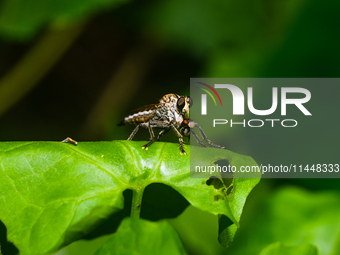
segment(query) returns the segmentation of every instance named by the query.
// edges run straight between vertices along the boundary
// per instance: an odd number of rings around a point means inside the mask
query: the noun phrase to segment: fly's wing
[[[151,110],[155,110],[158,106],[158,104],[148,104],[150,105],[146,105],[142,107],[132,110],[131,112],[134,113],[142,112]]]

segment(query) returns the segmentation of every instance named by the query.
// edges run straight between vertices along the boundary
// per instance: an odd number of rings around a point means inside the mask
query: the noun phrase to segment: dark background
[[[248,1],[181,1],[177,0],[111,1],[65,1],[47,0],[19,1],[3,0],[0,5],[0,141],[61,140],[69,136],[79,141],[92,141],[126,139],[133,128],[116,126],[131,110],[146,104],[155,103],[166,93],[189,94],[190,77],[234,77],[238,78],[255,77],[340,77],[340,63],[339,2],[330,0]],[[268,244],[279,240],[288,244],[313,243],[319,246],[320,254],[336,254],[337,241],[320,246],[321,241],[315,237],[300,241],[285,239],[283,230],[270,238],[262,233],[270,233],[268,216],[263,216],[262,212],[269,212],[276,195],[279,200],[282,188],[289,192],[306,194],[297,203],[313,210],[309,201],[317,194],[331,193],[338,197],[339,183],[338,179],[272,179],[262,181],[251,194],[246,205],[241,228],[232,247],[228,249],[221,248],[217,242],[217,218],[190,207],[185,214],[172,222],[180,234],[189,254],[257,254]],[[62,254],[85,254],[84,249],[90,254],[97,244],[91,243],[75,244]],[[245,150],[256,159],[260,141],[255,137],[245,135]],[[273,215],[271,221],[294,226],[297,222]],[[327,217],[334,222],[324,223],[325,218],[320,211],[318,220],[313,221],[338,226],[339,217]],[[339,108],[338,95],[330,93],[325,95],[325,101],[330,100]],[[135,138],[148,140],[147,132],[142,131]],[[324,150],[333,153],[339,149],[325,145]],[[302,210],[296,212],[301,219],[309,215]],[[171,134],[163,138],[168,141],[177,141]],[[287,215],[294,201],[288,199]],[[329,211],[328,204],[317,207]],[[339,240],[338,232],[334,232],[333,240]],[[254,236],[264,236],[260,241],[254,241]],[[254,225],[254,216],[261,227]],[[254,234],[250,237],[246,235],[247,230]],[[3,253],[7,255],[6,247],[2,247]],[[311,223],[306,221],[306,229]],[[325,247],[331,247],[329,253]],[[298,186],[299,193],[293,186]]]

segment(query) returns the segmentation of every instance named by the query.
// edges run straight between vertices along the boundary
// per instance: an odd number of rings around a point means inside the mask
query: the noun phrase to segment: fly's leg
[[[197,135],[193,130],[189,131],[191,132],[191,135],[192,133],[198,143],[203,147],[208,147],[204,144],[203,144]]]
[[[132,140],[135,135],[138,131],[140,126],[142,125],[140,124],[136,126],[136,127],[132,132],[127,140]]]
[[[218,145],[214,144],[213,142],[209,140],[200,126],[196,123],[195,122],[195,126],[198,127],[204,140],[212,146],[218,148],[224,149],[225,147]]]
[[[160,141],[161,136],[169,132],[171,130],[169,129],[164,129],[160,131],[158,135],[157,140]]]
[[[150,123],[147,123],[147,125],[150,135],[150,141],[146,144],[143,146],[142,145],[142,149],[148,150],[148,148],[155,140],[155,136],[151,126]]]
[[[186,153],[183,146],[184,146],[184,144],[182,136],[175,126],[171,123],[170,124],[170,125],[178,137],[179,138],[180,150],[181,150],[180,154],[182,155],[182,154],[186,155]]]

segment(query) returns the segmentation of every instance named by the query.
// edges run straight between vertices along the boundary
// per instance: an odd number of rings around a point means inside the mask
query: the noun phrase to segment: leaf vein
[[[26,143],[13,148],[6,150],[2,151],[6,153],[11,151],[14,150],[27,146],[33,144],[35,144],[35,142],[30,142],[32,143]]]
[[[123,146],[130,155],[130,156],[133,160],[134,164],[136,168],[136,170],[137,168],[140,174],[141,174],[140,170],[143,168],[139,165],[138,164],[134,155],[130,148],[124,143],[121,141],[116,141],[118,142],[123,145]]]
[[[82,157],[87,159],[93,163],[101,169],[103,170],[120,183],[125,185],[128,186],[128,184],[119,179],[108,169],[107,169],[92,158],[84,153],[81,152],[67,146],[66,148],[69,150],[73,151],[76,155],[77,154]]]

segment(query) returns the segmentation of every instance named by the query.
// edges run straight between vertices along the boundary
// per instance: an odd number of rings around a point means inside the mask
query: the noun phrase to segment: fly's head
[[[184,117],[189,117],[190,111],[190,107],[191,107],[193,102],[191,98],[187,96],[183,96],[185,97],[179,97],[177,101],[177,109],[180,114]]]

